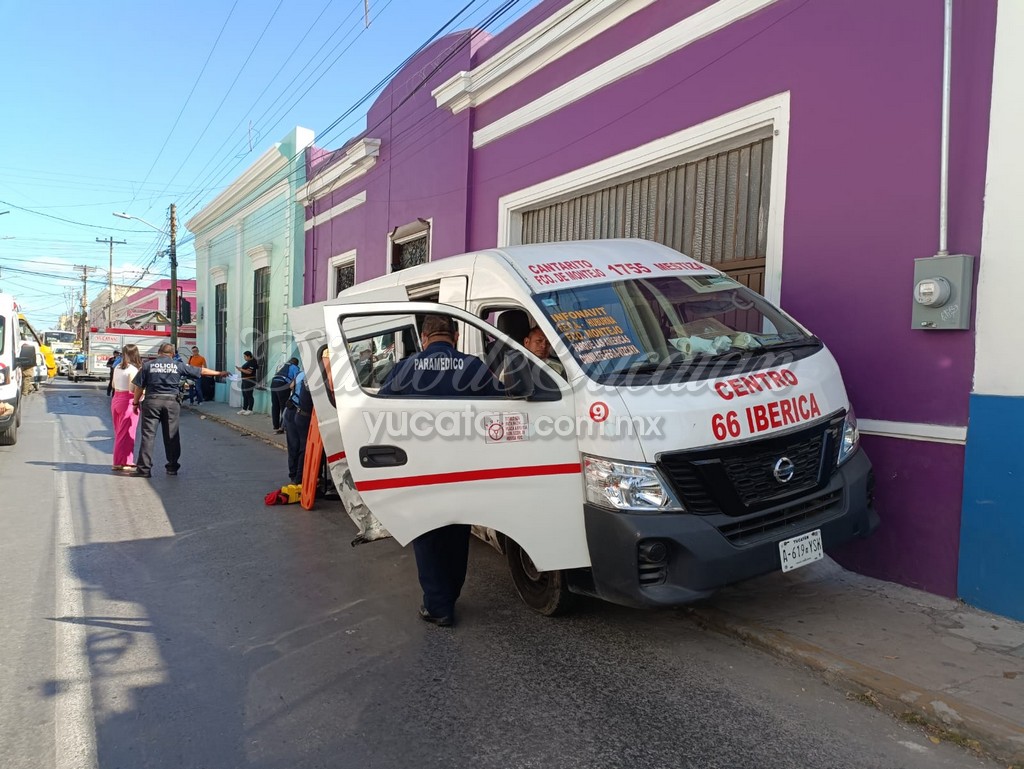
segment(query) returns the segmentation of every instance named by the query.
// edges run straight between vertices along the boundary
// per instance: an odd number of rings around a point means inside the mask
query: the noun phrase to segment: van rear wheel
[[[574,596],[569,592],[565,572],[561,571],[538,571],[528,554],[514,541],[506,538],[505,545],[506,556],[513,582],[520,597],[530,608],[545,616],[556,616],[570,611],[574,602]]]

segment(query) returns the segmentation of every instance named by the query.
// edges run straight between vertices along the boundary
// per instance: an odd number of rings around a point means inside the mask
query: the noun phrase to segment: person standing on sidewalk
[[[142,366],[141,358],[137,345],[127,344],[116,358],[117,363],[112,367],[110,387],[112,391],[111,410],[114,432],[114,444],[112,462],[112,471],[134,470],[135,466],[134,452],[138,419],[138,413],[132,406],[132,381]]]
[[[181,451],[179,431],[180,405],[180,387],[182,375],[196,380],[202,376],[225,377],[230,373],[190,366],[174,358],[175,350],[171,344],[165,343],[159,347],[159,355],[156,359],[145,362],[132,381],[133,387],[133,409],[136,414],[140,413],[141,435],[137,466],[134,476],[151,478],[153,446],[155,441],[157,424],[161,425],[166,461],[165,467],[168,475],[177,476]]]
[[[271,413],[274,431],[279,434],[285,432],[282,426],[282,422],[285,408],[289,401],[294,381],[299,373],[298,358],[292,357],[285,362],[277,371],[271,381]]]
[[[250,415],[253,413],[254,401],[254,391],[257,383],[258,363],[250,350],[243,353],[244,363],[240,366],[235,367],[240,373],[241,378],[242,402],[242,409],[236,413],[243,415]]]
[[[201,404],[204,402],[203,388],[202,386],[204,377],[193,383],[190,393],[190,403]],[[188,365],[199,368],[203,368],[207,366],[207,362],[204,356],[201,355],[198,347],[194,345],[191,349],[191,355],[188,362]]]

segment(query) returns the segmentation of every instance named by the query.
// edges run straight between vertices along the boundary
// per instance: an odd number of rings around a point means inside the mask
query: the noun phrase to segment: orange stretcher
[[[312,510],[315,502],[317,489],[321,473],[321,464],[323,456],[323,446],[322,439],[319,429],[315,409],[311,416],[306,443],[306,450],[302,475],[302,487],[300,499],[300,506],[306,510]]]

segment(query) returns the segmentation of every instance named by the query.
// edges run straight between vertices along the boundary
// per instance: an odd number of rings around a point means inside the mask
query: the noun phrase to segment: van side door
[[[337,424],[355,486],[370,511],[402,545],[419,535],[447,524],[464,523],[489,527],[517,541],[541,571],[590,566],[583,520],[583,493],[580,456],[576,432],[574,396],[570,386],[514,340],[464,310],[447,305],[423,302],[328,305],[323,310],[337,410]],[[496,396],[379,395],[379,388],[359,384],[350,344],[356,336],[396,327],[396,319],[448,315],[464,328],[490,336],[518,365],[514,389]]]

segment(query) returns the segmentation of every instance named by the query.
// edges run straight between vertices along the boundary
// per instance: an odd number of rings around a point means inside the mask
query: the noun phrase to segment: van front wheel
[[[18,418],[12,419],[7,429],[0,432],[0,446],[12,446],[17,443],[18,425]]]
[[[569,591],[564,571],[539,572],[527,553],[516,542],[506,538],[505,545],[506,556],[513,582],[520,597],[531,608],[544,616],[554,616],[568,612],[572,608],[573,596]]]

